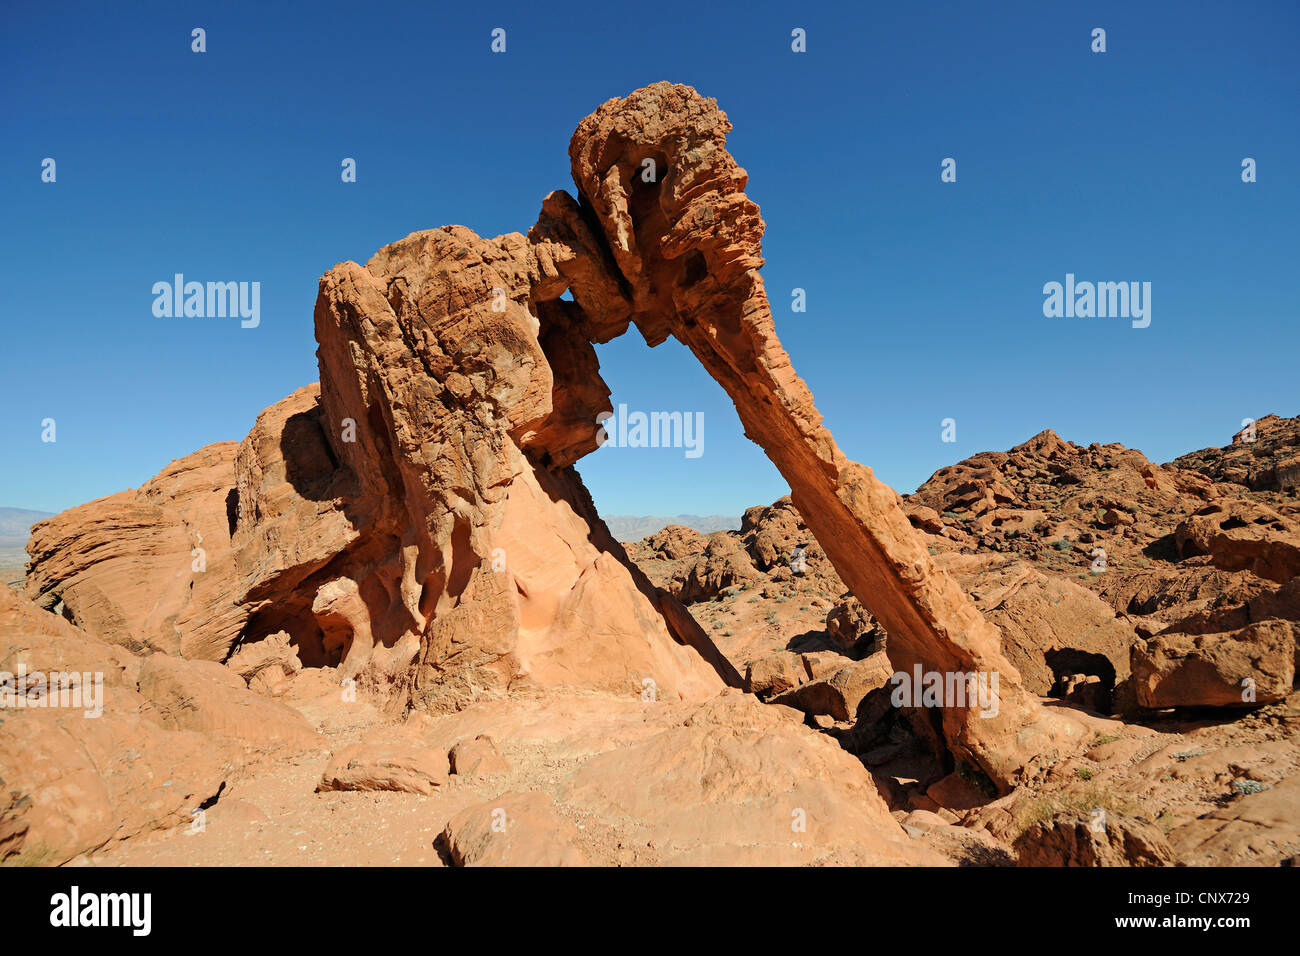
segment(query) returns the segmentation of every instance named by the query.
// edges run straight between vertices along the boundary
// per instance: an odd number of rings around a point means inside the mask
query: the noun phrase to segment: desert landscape
[[[1223,443],[1160,465],[1122,444],[1073,445],[1048,428],[1012,448],[958,460],[903,497],[839,449],[779,339],[760,271],[764,222],[726,141],[732,126],[714,99],[666,81],[606,102],[579,123],[568,148],[575,193],[552,191],[528,230],[486,239],[459,225],[418,231],[322,276],[314,313],[319,377],[265,410],[248,433],[205,445],[140,486],[37,520],[1,591],[0,858],[5,865],[852,866],[1293,866],[1300,862],[1300,697],[1295,694],[1300,611],[1300,418],[1266,413]],[[683,343],[732,401],[746,436],[762,448],[792,493],[748,509],[731,531],[724,515],[623,541],[602,520],[578,472],[606,438],[599,422],[612,405],[594,347],[625,334]]]

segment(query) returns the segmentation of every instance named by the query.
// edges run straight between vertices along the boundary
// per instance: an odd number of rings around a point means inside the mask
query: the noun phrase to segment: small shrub
[[[1257,794],[1269,789],[1271,789],[1266,785],[1254,780],[1244,779],[1241,779],[1232,781],[1232,789],[1238,794],[1243,796]]]

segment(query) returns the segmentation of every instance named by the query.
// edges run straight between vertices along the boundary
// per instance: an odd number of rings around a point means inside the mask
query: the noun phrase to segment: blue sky
[[[767,221],[765,274],[780,335],[843,450],[907,492],[938,468],[984,449],[1002,450],[1049,426],[1076,443],[1122,441],[1158,461],[1227,440],[1245,417],[1299,414],[1300,4],[1280,2],[714,3],[677,6],[598,3],[314,3],[8,3],[0,45],[3,74],[0,169],[3,352],[0,505],[57,510],[143,482],[168,462],[214,440],[243,438],[261,409],[317,377],[311,316],[319,275],[343,259],[365,260],[379,247],[419,229],[460,222],[487,236],[529,228],[547,191],[571,187],[566,148],[575,123],[604,101],[663,78],[717,97],[736,127],[729,141]],[[635,409],[703,411],[706,453],[689,460],[680,449],[603,449],[578,466],[605,513],[734,513],[787,492],[782,477],[743,433],[727,397],[675,342],[650,351],[633,331],[598,351],[614,400]],[[155,319],[151,286],[180,272],[193,279],[260,281],[261,327],[241,330],[236,319]],[[1152,282],[1152,323],[1043,317],[1043,285],[1070,272],[1082,280]],[[490,52],[490,30],[507,29],[507,53]],[[191,28],[207,30],[207,53],[190,52]],[[358,182],[340,182],[342,158],[357,159]],[[807,289],[807,312],[789,310],[791,288]],[[957,159],[957,183],[939,181],[944,157]],[[57,160],[57,183],[41,183],[42,158]],[[807,30],[807,53],[790,51],[792,28]],[[957,419],[957,443],[940,441],[943,418]],[[1258,182],[1241,182],[1242,158],[1256,159]],[[1106,53],[1090,52],[1092,28],[1106,29]],[[41,442],[42,419],[56,419],[57,442]]]

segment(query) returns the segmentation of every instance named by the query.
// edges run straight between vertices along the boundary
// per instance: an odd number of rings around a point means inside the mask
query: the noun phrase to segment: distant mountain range
[[[684,525],[705,534],[717,531],[740,529],[741,521],[739,517],[715,515],[705,516],[684,514],[675,516],[642,516],[620,515],[603,516],[605,522],[616,539],[620,541],[631,542],[638,541],[670,525]]]

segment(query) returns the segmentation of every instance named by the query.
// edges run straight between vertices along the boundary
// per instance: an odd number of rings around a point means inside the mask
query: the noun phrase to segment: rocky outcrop
[[[1092,819],[1070,814],[1061,814],[1051,819],[1033,824],[1013,844],[1020,866],[1116,867],[1147,867],[1172,865],[1173,854],[1167,841],[1158,829],[1149,823],[1116,815],[1108,816],[1103,827]]]
[[[235,754],[224,744],[190,730],[167,729],[152,716],[149,701],[135,689],[141,662],[125,648],[105,642],[40,609],[7,588],[0,588],[0,670],[7,678],[26,673],[25,685],[0,688],[7,695],[0,713],[0,768],[4,783],[0,796],[0,862],[55,865],[83,853],[124,839],[191,822],[192,814],[221,793],[229,778]],[[70,677],[78,685],[66,695],[47,691],[56,678],[65,689]],[[22,704],[9,694],[22,694]]]
[[[1133,626],[1118,618],[1113,609],[1088,589],[1076,583],[1047,575],[1024,562],[997,555],[951,555],[942,562],[971,593],[980,611],[1001,630],[1003,651],[1017,667],[1027,687],[1040,696],[1063,696],[1062,679],[1080,673],[1095,675],[1105,688],[1105,710],[1109,712],[1110,692],[1128,678],[1130,650],[1136,637]]]
[[[607,103],[580,124],[569,146],[577,197],[552,192],[530,230],[485,239],[458,225],[415,233],[322,277],[314,315],[321,378],[264,411],[242,442],[216,444],[171,465],[142,488],[80,507],[36,526],[28,591],[59,618],[28,604],[0,605],[0,669],[19,662],[105,675],[105,715],[84,725],[53,709],[0,720],[0,855],[58,862],[183,820],[214,802],[245,766],[310,755],[320,790],[393,790],[451,802],[439,846],[451,863],[579,864],[590,858],[682,864],[1008,862],[1013,839],[1022,862],[1165,861],[1161,840],[1119,816],[1104,839],[1080,829],[1079,804],[1025,829],[1009,810],[1006,833],[957,833],[1002,792],[1032,813],[1035,787],[1089,782],[1095,773],[1159,799],[1185,757],[1159,757],[1096,715],[1128,673],[1147,707],[1224,705],[1223,692],[1250,675],[1257,703],[1283,700],[1294,678],[1296,508],[1273,499],[1289,479],[1285,460],[1247,474],[1266,501],[1196,470],[1157,465],[1121,445],[1079,447],[1045,431],[1007,453],[981,455],[940,472],[906,502],[838,448],[777,337],[760,270],[763,223],[726,144],[727,117],[689,87],[659,84]],[[746,512],[740,532],[705,535],[667,527],[646,545],[666,574],[645,575],[602,523],[574,465],[600,445],[599,418],[610,406],[594,348],[634,327],[652,347],[674,336],[732,397],[747,435],[762,447],[791,487],[790,498]],[[741,677],[681,601],[733,602],[751,587],[807,629],[788,638],[774,622]],[[995,696],[895,705],[886,689],[894,672],[939,674],[941,688],[993,685]],[[1213,786],[1248,798],[1292,768],[1228,755]],[[1243,813],[1186,832],[1187,843],[1254,820]],[[335,811],[371,798],[315,797]],[[482,801],[501,790],[493,775],[526,790]],[[1281,813],[1271,797],[1258,818]]]
[[[1300,487],[1300,418],[1283,418],[1271,414],[1262,417],[1233,436],[1231,444],[1219,449],[1206,449],[1181,456],[1171,463],[1183,469],[1200,472],[1218,482],[1231,482],[1259,491],[1288,491],[1294,494]]]
[[[1181,557],[1209,555],[1215,567],[1225,571],[1248,571],[1259,577],[1279,583],[1285,583],[1300,574],[1300,524],[1264,506],[1238,500],[1209,506],[1178,525],[1174,537]]]
[[[67,511],[34,526],[28,548],[30,559],[25,592],[43,608],[57,609],[73,623],[109,642],[140,652],[157,651],[208,660],[222,660],[245,624],[246,614],[232,599],[233,565],[230,556],[235,443],[218,442],[174,462],[138,490],[122,492]]]
[[[1189,706],[1208,707],[1238,707],[1255,706],[1277,702],[1291,693],[1295,677],[1296,631],[1293,622],[1267,619],[1234,632],[1214,634],[1163,633],[1135,643],[1132,652],[1132,672],[1139,705],[1149,708]]]

